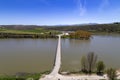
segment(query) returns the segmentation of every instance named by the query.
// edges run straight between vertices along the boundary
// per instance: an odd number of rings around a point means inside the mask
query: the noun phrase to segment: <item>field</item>
[[[0,38],[56,38],[56,35],[60,33],[59,31],[53,30],[47,30],[42,28],[28,29],[20,29],[22,30],[14,29],[0,28]]]
[[[0,28],[0,33],[8,33],[21,34],[49,34],[50,32],[56,34],[60,33],[59,32],[54,30],[48,30],[41,28],[37,28],[28,30],[24,30],[10,29],[4,28]]]

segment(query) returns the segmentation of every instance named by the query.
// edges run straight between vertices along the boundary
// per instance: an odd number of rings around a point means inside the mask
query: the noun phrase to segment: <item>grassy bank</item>
[[[17,73],[14,75],[0,75],[0,80],[39,80],[40,77],[44,74],[49,74],[49,71],[45,71],[47,72],[37,73]]]
[[[42,28],[38,28],[27,30],[18,30],[12,29],[0,28],[0,38],[56,38],[57,36],[56,35],[60,33],[60,32],[53,30],[47,30]]]
[[[50,30],[43,28],[28,29],[16,30],[18,29],[9,29],[2,27],[0,29],[0,38],[46,38],[44,39],[49,38],[57,38],[57,35],[61,33],[62,33],[62,32],[55,30]],[[91,37],[91,33],[87,32],[89,31],[78,30],[80,31],[77,31],[73,32],[68,34],[70,35],[65,35],[61,37],[64,38],[77,39],[81,39],[83,40],[86,39],[84,40],[88,39],[87,40]]]

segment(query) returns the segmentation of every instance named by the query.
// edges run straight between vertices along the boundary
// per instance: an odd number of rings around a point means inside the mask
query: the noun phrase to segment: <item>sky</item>
[[[0,0],[0,25],[66,25],[77,24],[94,23],[105,23],[120,22],[120,0]]]

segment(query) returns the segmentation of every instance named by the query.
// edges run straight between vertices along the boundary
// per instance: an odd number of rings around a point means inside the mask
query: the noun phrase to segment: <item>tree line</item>
[[[63,31],[73,31],[82,30],[94,32],[109,32],[107,33],[115,32],[120,33],[120,23],[112,23],[110,24],[93,24],[79,25],[69,25],[61,26],[47,27],[46,29],[60,30]]]
[[[58,37],[54,34],[48,33],[50,34],[25,34],[11,33],[0,33],[0,38],[41,38],[45,39],[50,38],[56,38]]]

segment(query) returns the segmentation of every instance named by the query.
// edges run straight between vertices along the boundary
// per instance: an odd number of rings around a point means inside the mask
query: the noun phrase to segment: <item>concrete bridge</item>
[[[54,63],[55,64],[53,69],[52,72],[48,75],[45,76],[44,78],[42,78],[40,80],[54,80],[54,77],[55,79],[58,80],[61,75],[59,74],[59,70],[61,65],[61,37],[62,35],[58,35],[59,38],[58,38],[57,52],[56,52],[55,63]],[[58,79],[57,79],[58,78]]]
[[[58,37],[58,43],[56,55],[54,68],[53,69],[50,75],[55,75],[59,73],[59,71],[61,64],[61,35],[58,35],[59,39]]]

